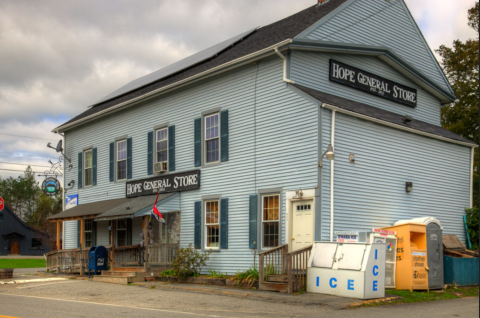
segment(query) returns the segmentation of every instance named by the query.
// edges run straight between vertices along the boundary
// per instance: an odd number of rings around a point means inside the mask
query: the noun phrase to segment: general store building
[[[140,248],[158,188],[160,192],[157,207],[166,219],[166,226],[152,220],[149,263],[153,266],[170,262],[176,248],[194,244],[202,250],[213,249],[207,268],[232,274],[258,263],[258,253],[287,243],[289,251],[300,249],[316,241],[335,239],[334,230],[365,230],[392,225],[396,220],[432,215],[441,221],[445,233],[464,237],[463,210],[472,205],[472,156],[474,143],[441,127],[441,108],[456,100],[456,96],[403,0],[331,0],[317,3],[280,21],[246,32],[125,85],[54,130],[64,136],[66,155],[72,159],[72,169],[65,168],[65,181],[74,180],[66,195],[78,194],[79,205],[52,217],[64,226],[64,250],[99,245],[113,246],[115,264],[144,265],[145,256]],[[330,144],[333,148],[334,160],[321,158]]]

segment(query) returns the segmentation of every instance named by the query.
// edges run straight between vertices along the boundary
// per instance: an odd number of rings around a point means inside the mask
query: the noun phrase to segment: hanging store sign
[[[45,194],[49,196],[53,196],[59,193],[61,188],[60,182],[55,178],[51,177],[48,177],[43,181],[42,186],[42,190]]]
[[[352,87],[402,104],[412,107],[416,107],[417,103],[417,90],[384,78],[368,72],[331,59],[330,60],[330,67],[329,80]]]
[[[200,170],[195,170],[195,171],[159,176],[147,179],[143,179],[134,181],[130,181],[126,183],[126,198],[157,194],[160,189],[160,194],[165,193],[185,191],[199,189],[200,187]]]

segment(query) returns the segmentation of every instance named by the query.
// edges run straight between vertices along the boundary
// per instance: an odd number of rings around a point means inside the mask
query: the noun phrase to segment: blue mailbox
[[[89,266],[88,268],[89,276],[90,279],[90,271],[93,270],[96,276],[97,272],[98,271],[103,270],[107,270],[108,260],[108,253],[107,249],[103,246],[93,246],[89,249],[89,254],[88,256],[89,262],[88,261]]]

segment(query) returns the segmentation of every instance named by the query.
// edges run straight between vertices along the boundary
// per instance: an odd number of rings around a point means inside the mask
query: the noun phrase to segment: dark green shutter
[[[127,244],[128,246],[132,245],[132,219],[130,218],[128,218],[126,224],[127,222]]]
[[[93,219],[92,222],[92,246],[96,246],[97,244],[97,221],[96,223]]]
[[[174,125],[168,127],[168,146],[169,150],[168,151],[169,171],[175,171],[175,127]]]
[[[115,181],[114,174],[114,143],[112,142],[109,147],[109,178],[110,182],[111,182]]]
[[[196,248],[201,249],[201,201],[198,201],[194,203],[194,244]]]
[[[194,120],[194,159],[195,165],[196,167],[201,166],[202,162],[201,153],[201,118],[198,118]]]
[[[132,157],[132,138],[127,138],[127,179],[132,179]]]
[[[81,232],[81,220],[78,220],[77,223],[77,248],[80,248],[81,246],[81,238],[80,240]]]
[[[228,249],[228,198],[222,198],[220,202],[220,248],[223,249]]]
[[[228,110],[227,110],[220,112],[221,140],[221,160],[222,162],[230,160],[229,159],[229,146],[228,125]]]
[[[257,222],[258,196],[256,195],[250,195],[249,204],[249,246],[252,250],[257,248]]]
[[[92,185],[95,186],[97,185],[97,148],[93,148],[92,153]]]
[[[153,175],[153,149],[154,141],[153,137],[154,132],[152,131],[150,132],[148,132],[148,143],[147,150],[148,148],[147,155],[148,156],[147,165],[148,175]]]
[[[78,187],[79,189],[82,188],[82,183],[83,173],[82,168],[83,170],[83,152],[79,152],[78,155]]]

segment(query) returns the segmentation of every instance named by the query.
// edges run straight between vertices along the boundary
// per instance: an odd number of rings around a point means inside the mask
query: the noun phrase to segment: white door
[[[292,251],[300,249],[309,245],[313,244],[314,238],[314,211],[313,200],[306,200],[304,201],[296,201],[293,203],[292,220],[292,225],[291,248]]]

